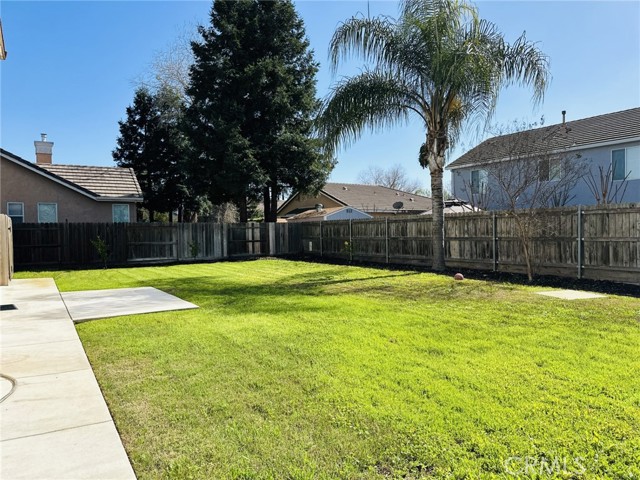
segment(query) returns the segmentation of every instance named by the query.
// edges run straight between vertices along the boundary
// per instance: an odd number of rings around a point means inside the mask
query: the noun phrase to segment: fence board
[[[14,269],[13,241],[12,228],[12,221],[10,217],[0,213],[0,286],[7,286],[12,278]]]
[[[238,257],[306,253],[312,255],[348,260],[430,266],[432,259],[432,222],[429,216],[346,221],[265,224],[252,223],[236,224],[20,224],[13,226],[15,268],[57,265],[79,265],[98,264],[100,260],[91,241],[100,236],[108,244],[111,264],[168,262],[218,259]],[[536,273],[618,281],[640,284],[640,205],[549,209],[538,212],[535,236],[530,240]],[[516,219],[505,212],[477,212],[447,215],[445,226],[445,250],[447,266],[454,268],[469,268],[518,273],[525,273],[525,263]]]
[[[578,208],[565,208],[541,210],[536,213],[535,234],[531,239],[531,257],[534,269],[539,274],[573,277],[578,275],[579,267],[585,278],[609,280],[640,284],[640,208],[636,205],[581,208],[582,233],[580,242],[582,249],[578,248]],[[308,254],[369,262],[430,265],[432,252],[431,237],[431,219],[427,217],[406,218],[400,219],[378,219],[343,222],[304,223],[301,231],[303,251]],[[445,226],[445,252],[447,266],[454,268],[471,268],[516,273],[526,273],[526,267],[516,219],[507,212],[477,212],[447,215]]]

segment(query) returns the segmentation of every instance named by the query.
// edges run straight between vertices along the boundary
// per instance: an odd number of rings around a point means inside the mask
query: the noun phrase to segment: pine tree
[[[182,107],[179,96],[168,90],[160,91],[154,95],[144,88],[139,88],[135,93],[133,104],[126,109],[127,120],[119,122],[120,135],[117,141],[117,147],[112,153],[114,160],[119,166],[133,168],[144,195],[143,207],[148,209],[150,221],[154,221],[156,212],[170,212],[170,219],[174,210],[180,210],[191,197],[183,163],[186,153],[186,138],[181,130]]]
[[[194,149],[192,171],[213,202],[232,201],[239,206],[241,221],[246,221],[246,202],[262,198],[265,206],[265,221],[275,221],[277,196],[283,189],[316,190],[323,185],[333,165],[332,161],[321,154],[320,143],[311,137],[312,119],[318,108],[315,87],[316,64],[304,32],[304,27],[290,0],[265,1],[253,0],[226,1],[215,0],[211,12],[211,23],[208,28],[200,27],[201,41],[192,43],[195,60],[190,73],[191,84],[187,91],[192,101],[187,113],[191,142]]]

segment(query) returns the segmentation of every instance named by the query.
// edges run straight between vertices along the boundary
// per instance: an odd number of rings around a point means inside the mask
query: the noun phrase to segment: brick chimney
[[[41,141],[34,141],[36,152],[36,164],[52,164],[52,154],[53,142],[48,142],[46,133],[41,133]]]

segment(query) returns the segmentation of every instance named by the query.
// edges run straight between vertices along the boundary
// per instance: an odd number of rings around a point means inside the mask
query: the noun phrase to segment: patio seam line
[[[60,340],[56,341],[47,341],[31,343],[24,343],[1,347],[4,349],[3,350],[7,348],[22,347],[28,346],[43,345],[55,343],[71,341],[72,340]]]
[[[19,348],[24,346],[41,344],[42,343],[37,343],[35,344],[24,344],[7,346],[3,347],[3,351],[11,348]],[[72,342],[77,341],[74,339],[70,339],[72,340],[56,340],[48,342],[43,342],[47,344],[62,343]]]
[[[4,439],[0,442],[2,443],[21,439],[40,436],[65,431],[71,430],[84,427],[103,424],[108,423],[112,423],[112,420],[106,420],[104,421],[89,423],[62,428],[49,431],[16,437]]]
[[[92,370],[92,368],[90,364],[88,367],[66,371],[61,372],[57,372],[45,373],[36,375],[20,376],[16,377],[16,382],[18,382],[23,379],[28,379],[41,377],[43,376],[58,375],[76,372],[80,372],[88,370]]]
[[[62,297],[62,292],[60,291],[58,286],[54,279],[53,281],[57,291],[57,293],[60,299],[64,306],[68,316],[68,318],[72,320],[73,323],[73,318],[70,313],[63,296]]]

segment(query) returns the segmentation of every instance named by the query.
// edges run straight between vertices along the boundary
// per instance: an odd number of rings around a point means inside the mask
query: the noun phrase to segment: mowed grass
[[[640,300],[626,297],[567,301],[535,295],[536,288],[469,280],[459,282],[434,274],[275,260],[198,265],[22,274],[17,277],[53,276],[62,291],[141,286],[153,286],[199,305],[201,309],[106,319],[80,324],[77,328],[138,478],[303,479],[350,478],[631,478],[640,476]]]

